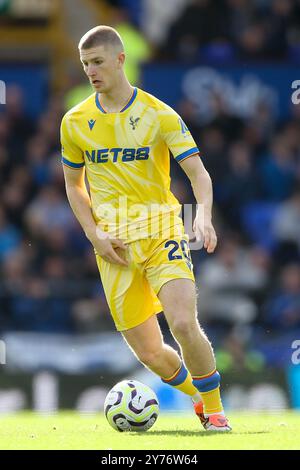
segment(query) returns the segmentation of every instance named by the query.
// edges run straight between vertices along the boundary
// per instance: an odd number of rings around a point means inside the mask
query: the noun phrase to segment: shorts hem
[[[163,280],[159,286],[158,290],[157,288],[153,286],[152,287],[156,295],[157,297],[161,289],[165,284],[174,280],[182,279],[186,279],[190,280],[195,283],[195,281],[194,277],[186,275],[181,275],[177,277],[171,277],[173,278]]]
[[[141,321],[137,321],[131,324],[129,325],[131,326],[126,326],[126,328],[122,327],[122,328],[115,325],[118,332],[122,333],[123,332],[134,328],[142,324],[150,318],[155,315],[157,315],[162,312],[162,311],[161,307],[159,310],[155,311],[150,314],[145,318],[144,317]]]

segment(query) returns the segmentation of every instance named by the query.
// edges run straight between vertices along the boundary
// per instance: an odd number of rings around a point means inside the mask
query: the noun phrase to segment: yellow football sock
[[[201,396],[204,406],[204,413],[206,414],[219,413],[223,411],[223,408],[221,400],[220,391],[220,387],[218,387],[214,390],[212,390],[208,392],[200,392]]]
[[[193,385],[192,381],[192,377],[190,373],[188,373],[187,377],[183,383],[173,387],[188,395],[194,397],[195,395],[199,395],[199,393],[195,386]]]
[[[167,378],[162,378],[162,381],[170,385],[184,393],[194,398],[195,396],[200,398],[199,392],[193,384],[193,380],[191,375],[185,367],[183,363],[179,368],[171,377]],[[197,401],[196,397],[194,401]]]
[[[220,374],[215,370],[208,374],[203,376],[199,376],[193,377],[193,383],[200,393],[204,406],[204,410],[205,414],[219,413],[223,411],[220,393]]]

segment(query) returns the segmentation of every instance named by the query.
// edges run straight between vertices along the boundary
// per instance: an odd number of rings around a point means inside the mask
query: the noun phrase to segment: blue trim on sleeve
[[[74,168],[78,169],[83,167],[85,164],[84,162],[80,163],[77,164],[77,163],[70,162],[70,161],[63,157],[61,159],[62,163],[73,168]]]
[[[175,157],[175,159],[178,163],[179,162],[188,157],[194,154],[199,153],[199,151],[198,147],[193,147],[195,148],[192,148]]]

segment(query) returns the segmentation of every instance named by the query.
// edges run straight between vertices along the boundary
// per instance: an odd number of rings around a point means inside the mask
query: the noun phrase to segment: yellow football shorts
[[[167,282],[174,279],[190,279],[194,281],[193,269],[188,242],[188,235],[184,234],[170,239],[142,239],[129,244],[124,255],[129,263],[128,267],[121,266],[106,262],[100,256],[96,255],[97,262],[106,298],[117,330],[124,331],[139,325],[153,315],[162,311],[162,307],[157,295],[162,286]],[[117,250],[118,254],[122,256],[123,250]]]

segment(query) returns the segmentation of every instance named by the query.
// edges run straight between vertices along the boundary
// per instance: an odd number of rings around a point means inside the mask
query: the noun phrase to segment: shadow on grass
[[[222,435],[222,437],[226,435],[235,437],[239,435],[252,435],[267,434],[271,432],[267,430],[263,431],[255,431],[229,432],[225,432],[221,433],[216,431],[212,431],[208,432],[204,430],[205,431],[191,431],[169,430],[163,431],[150,431],[148,435],[151,436],[174,436],[178,435],[180,437],[196,437],[200,436],[203,437],[218,436]],[[134,433],[134,435],[142,437],[145,436],[145,433]]]

